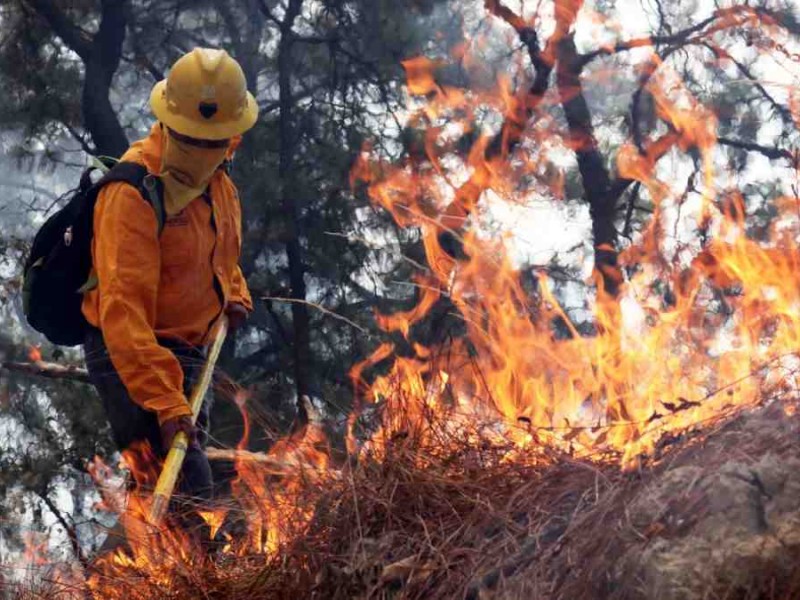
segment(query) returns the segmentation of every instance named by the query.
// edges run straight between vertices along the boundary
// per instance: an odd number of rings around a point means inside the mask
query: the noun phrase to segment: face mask
[[[162,167],[159,176],[164,186],[164,201],[166,213],[171,216],[180,212],[193,200],[202,194],[206,189],[215,171],[224,161],[228,148],[208,148],[200,147],[175,139],[165,129],[162,156]]]

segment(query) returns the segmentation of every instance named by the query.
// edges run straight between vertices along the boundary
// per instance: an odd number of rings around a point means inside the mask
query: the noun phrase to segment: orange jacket
[[[178,340],[194,345],[203,345],[212,326],[228,302],[237,302],[252,310],[252,302],[239,265],[241,238],[241,214],[236,187],[221,168],[214,175],[209,186],[213,209],[205,198],[197,197],[181,213],[168,217],[159,239],[156,213],[134,187],[120,182],[108,184],[100,192],[94,213],[93,264],[99,285],[85,295],[81,309],[88,321],[101,329],[111,359],[132,399],[147,410],[157,412],[159,421],[191,413],[183,388],[183,373],[178,361],[170,351],[158,344],[157,337]],[[121,160],[143,163],[150,173],[159,173],[161,165],[162,131],[157,123],[147,137],[132,144]]]

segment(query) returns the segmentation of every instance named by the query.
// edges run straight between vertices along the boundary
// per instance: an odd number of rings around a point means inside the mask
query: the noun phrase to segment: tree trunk
[[[570,141],[575,151],[586,199],[589,203],[595,256],[594,270],[598,287],[598,296],[617,298],[622,278],[617,259],[617,234],[614,223],[619,192],[612,188],[609,176],[595,139],[589,108],[584,96],[580,79],[581,69],[572,35],[566,35],[558,45],[557,86],[568,125]]]
[[[126,29],[126,20],[124,12],[124,2],[117,0],[102,0],[102,16],[99,29],[92,41],[89,56],[85,61],[85,74],[82,98],[82,106],[84,125],[91,135],[98,153],[115,157],[119,157],[127,150],[129,143],[110,101],[109,94],[114,74],[119,66]]]
[[[307,416],[301,398],[311,392],[310,376],[311,364],[309,317],[308,309],[304,302],[306,298],[305,271],[302,248],[300,241],[300,212],[297,200],[294,196],[294,152],[295,142],[292,118],[292,104],[291,73],[293,66],[291,56],[294,39],[292,27],[302,7],[303,0],[290,0],[281,27],[281,39],[279,45],[278,63],[279,103],[280,107],[279,124],[279,179],[281,203],[286,221],[286,251],[288,262],[290,284],[291,306],[293,325],[293,352],[295,385],[297,394],[298,418],[301,423],[307,422]]]
[[[257,97],[257,76],[264,63],[265,59],[259,51],[265,30],[265,20],[255,0],[241,0],[235,3],[230,0],[216,0],[215,7],[226,26],[228,36],[234,51],[234,56],[241,66],[245,75],[248,89]],[[248,244],[247,225],[257,219],[259,215],[253,214],[262,205],[257,201],[249,201],[253,189],[237,185],[241,197],[243,250],[239,263],[246,281],[255,269],[257,252],[252,250],[261,245],[257,243]],[[233,176],[235,181],[247,182],[247,171],[256,159],[257,144],[244,142],[236,151],[236,159],[233,164]],[[233,378],[241,374],[244,364],[236,360],[235,350],[240,330],[229,332],[218,362]],[[239,165],[245,165],[244,174],[240,172]],[[248,253],[247,248],[252,248]]]
[[[126,32],[125,0],[101,0],[102,9],[99,28],[94,37],[89,39],[52,0],[31,0],[31,5],[40,17],[44,19],[60,39],[81,58],[85,68],[82,98],[82,112],[85,128],[90,134],[95,145],[95,151],[99,154],[119,157],[128,148],[128,140],[109,99],[109,94],[113,77],[119,65],[122,53],[122,47]]]

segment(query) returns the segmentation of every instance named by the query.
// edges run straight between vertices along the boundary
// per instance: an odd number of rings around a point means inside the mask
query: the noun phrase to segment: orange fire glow
[[[42,356],[40,348],[37,346],[31,346],[28,355],[29,361],[36,363],[42,361]]]
[[[517,201],[520,177],[541,174],[540,165],[547,160],[544,148],[575,147],[575,142],[542,112],[514,155],[488,159],[486,138],[479,139],[460,163],[440,123],[469,132],[476,109],[494,110],[514,123],[525,100],[509,91],[505,77],[494,93],[450,90],[435,83],[436,62],[419,60],[405,62],[411,96],[425,95],[418,113],[433,124],[434,138],[426,141],[429,168],[411,163],[387,164],[367,146],[353,171],[354,183],[365,185],[372,201],[390,211],[399,226],[420,229],[430,270],[415,309],[377,319],[382,329],[408,334],[425,316],[440,294],[457,306],[467,336],[429,348],[417,358],[397,358],[390,372],[368,383],[361,373],[393,353],[392,345],[385,345],[351,373],[367,402],[384,405],[381,430],[362,447],[381,456],[399,433],[429,431],[432,415],[451,429],[494,417],[502,434],[522,448],[547,442],[581,455],[614,452],[630,467],[666,433],[682,430],[735,409],[765,401],[780,386],[783,394],[797,389],[796,358],[800,328],[799,221],[796,198],[778,199],[786,209],[774,222],[769,240],[754,241],[745,234],[742,197],[723,186],[713,158],[717,143],[715,115],[689,92],[679,76],[652,55],[646,89],[654,98],[656,116],[669,131],[644,142],[642,152],[632,145],[623,145],[617,159],[618,174],[643,184],[654,203],[654,215],[640,237],[620,253],[620,263],[630,271],[616,302],[601,298],[593,306],[596,335],[579,335],[560,306],[545,274],[539,274],[538,299],[526,291],[503,243],[480,234],[482,216],[475,206]],[[703,180],[695,226],[711,239],[667,260],[664,235],[668,211],[679,202],[677,191],[657,174],[656,163],[666,154],[699,151]],[[759,23],[748,9],[722,11],[715,30]],[[443,232],[450,232],[462,244],[464,257],[453,258],[441,242]],[[561,10],[555,35],[565,35],[563,23],[575,21],[575,10]],[[557,319],[571,331],[567,339],[557,339],[551,326]],[[532,191],[555,180],[536,176]],[[542,194],[559,199],[559,185]],[[426,449],[425,433],[415,439]]]
[[[314,514],[313,498],[304,496],[310,482],[317,484],[338,480],[338,475],[329,466],[327,443],[318,418],[313,419],[294,435],[278,441],[262,461],[236,460],[238,478],[232,484],[234,500],[222,506],[203,506],[198,515],[209,525],[211,537],[220,533],[227,519],[244,520],[247,532],[245,536],[235,538],[223,532],[221,551],[233,555],[262,556],[265,561],[272,559],[286,543],[300,536]],[[93,572],[84,583],[98,598],[128,598],[128,591],[108,584],[115,577],[125,577],[126,573],[146,574],[149,585],[168,585],[174,575],[201,563],[205,554],[199,537],[194,536],[191,530],[167,520],[163,527],[156,528],[148,523],[152,489],[159,473],[159,463],[145,444],[124,453],[124,463],[135,482],[135,490],[127,493],[125,483],[115,489],[108,485],[112,470],[96,458],[90,467],[101,493],[104,508],[118,513],[125,533],[126,545],[95,560]],[[245,397],[239,397],[236,402],[243,403]],[[308,411],[315,418],[313,407]],[[117,503],[124,498],[122,507]],[[237,509],[231,514],[233,504]]]

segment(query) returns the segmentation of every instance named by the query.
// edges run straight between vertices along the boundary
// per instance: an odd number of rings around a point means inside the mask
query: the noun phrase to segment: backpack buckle
[[[73,237],[72,226],[68,226],[65,230],[64,233],[63,238],[65,246],[69,247],[71,245]]]
[[[153,192],[156,188],[156,184],[155,179],[152,175],[148,173],[142,180],[143,185],[149,192]]]
[[[166,214],[162,194],[159,189],[160,182],[156,176],[149,173],[142,179],[142,186],[147,196],[146,200],[151,204],[155,212],[158,225],[158,229],[159,237],[163,229],[166,219]]]

